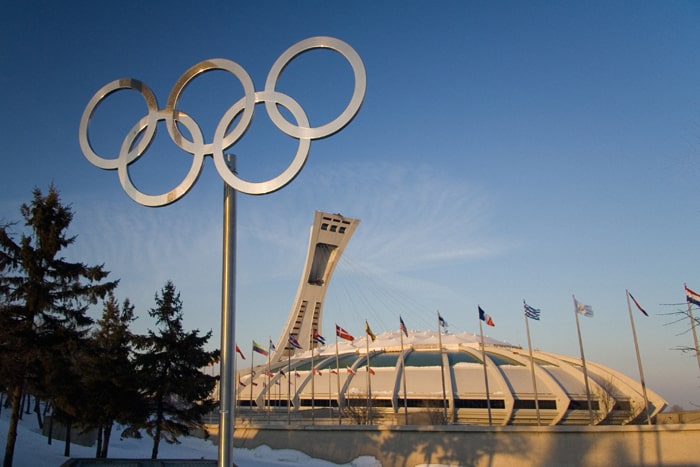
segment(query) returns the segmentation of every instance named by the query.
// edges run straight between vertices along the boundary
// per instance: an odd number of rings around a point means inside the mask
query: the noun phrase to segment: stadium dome
[[[326,343],[318,335],[322,326],[323,303],[333,270],[359,221],[334,214],[316,212],[304,271],[293,307],[275,348],[256,367],[251,356],[251,367],[237,373],[236,408],[238,417],[271,421],[289,422],[309,419],[315,423],[352,423],[431,424],[448,423],[494,425],[570,425],[647,423],[666,406],[666,401],[628,376],[603,365],[573,357],[536,350],[532,351],[486,337],[482,348],[481,337],[470,333],[444,334],[438,331],[396,331],[379,334],[374,341],[365,336],[350,340],[341,339]]]
[[[602,365],[587,361],[591,408],[590,412],[581,359],[534,350],[532,366],[528,350],[490,339],[485,342],[485,360],[482,354],[479,337],[468,333],[438,336],[438,331],[410,332],[403,340],[403,353],[398,330],[378,335],[374,343],[363,337],[349,343],[344,341],[333,344],[302,353],[268,366],[266,362],[254,369],[252,379],[250,369],[241,371],[237,397],[240,416],[258,410],[258,415],[283,421],[290,416],[348,423],[459,423],[488,425],[490,417],[492,425],[538,425],[567,425],[588,425],[592,416],[594,424],[647,423],[642,385],[623,374]],[[649,413],[652,418],[665,407],[666,401],[648,389]],[[439,348],[439,336],[442,341],[442,354]],[[370,357],[367,365],[367,346]]]

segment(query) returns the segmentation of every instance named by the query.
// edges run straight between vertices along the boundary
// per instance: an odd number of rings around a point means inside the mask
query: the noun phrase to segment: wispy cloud
[[[473,259],[502,254],[512,246],[512,242],[494,233],[495,207],[487,191],[474,183],[425,166],[396,166],[379,162],[361,167],[346,165],[334,168],[336,175],[325,179],[325,185],[342,206],[347,206],[346,214],[363,220],[350,247],[354,256],[393,271],[407,271],[440,266],[446,262]]]

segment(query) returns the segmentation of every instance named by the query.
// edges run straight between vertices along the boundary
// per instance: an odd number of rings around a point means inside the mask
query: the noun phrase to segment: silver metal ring
[[[185,126],[194,139],[193,145],[200,148],[204,147],[202,134],[200,129],[193,119],[183,112],[157,111],[155,115],[155,121],[151,121],[151,115],[142,118],[129,132],[122,145],[117,167],[120,182],[127,195],[137,202],[145,206],[154,207],[170,204],[186,194],[192,187],[197,180],[202,170],[205,154],[201,151],[194,152],[192,163],[188,172],[182,181],[174,189],[159,195],[149,195],[137,189],[132,182],[127,167],[141,156],[131,146],[141,132],[146,131],[154,135],[157,122],[163,120],[167,126],[174,125],[179,122]],[[154,130],[149,132],[151,126]],[[145,135],[141,140],[145,140]]]
[[[266,80],[265,91],[274,92],[278,80],[284,68],[298,55],[306,51],[317,48],[328,48],[336,51],[345,57],[353,69],[355,86],[350,101],[342,113],[332,121],[322,126],[311,128],[307,126],[293,125],[286,120],[272,102],[266,102],[265,107],[271,119],[280,130],[293,137],[300,138],[320,139],[332,135],[348,124],[360,109],[363,101],[366,89],[366,74],[364,66],[359,56],[352,47],[343,41],[330,37],[319,36],[300,41],[285,51],[273,64]]]
[[[237,191],[253,195],[267,194],[279,190],[293,180],[303,167],[307,159],[310,148],[310,138],[299,138],[299,145],[295,157],[287,168],[276,177],[262,182],[251,182],[241,179],[229,169],[225,161],[224,152],[227,148],[222,142],[224,132],[229,124],[243,108],[242,99],[224,114],[216,130],[213,145],[216,149],[213,155],[214,162],[217,170],[226,183]],[[288,95],[280,93],[263,91],[255,93],[255,103],[261,102],[281,105],[291,112],[298,124],[308,126],[309,122],[305,113],[300,105]]]
[[[252,81],[246,70],[233,61],[222,59],[205,60],[188,69],[177,81],[170,92],[165,109],[159,109],[154,93],[143,83],[134,79],[115,80],[102,87],[90,100],[82,115],[79,131],[80,146],[86,158],[94,165],[102,169],[117,170],[122,187],[133,200],[147,206],[160,206],[172,203],[188,192],[199,177],[205,156],[212,155],[217,170],[225,182],[238,191],[255,195],[270,193],[280,189],[293,180],[303,167],[308,156],[311,140],[326,137],[340,130],[352,120],[361,106],[366,90],[365,68],[358,54],[345,42],[329,37],[314,37],[302,41],[287,49],[274,63],[267,77],[264,91],[256,92]],[[274,89],[283,70],[297,55],[314,48],[329,48],[345,56],[353,70],[355,83],[352,97],[345,109],[331,122],[312,128],[302,107],[293,98]],[[264,103],[271,120],[284,133],[299,140],[298,149],[290,165],[277,176],[262,182],[246,181],[230,171],[224,160],[223,152],[235,144],[248,130],[257,103]],[[212,142],[206,143],[199,126],[192,117],[176,108],[181,95],[193,78],[211,70],[224,70],[236,76],[243,86],[244,96],[228,109],[218,124]],[[184,179],[174,189],[159,195],[149,195],[136,188],[130,179],[128,167],[144,154],[154,139],[158,121],[164,121],[170,138],[179,148],[193,155],[192,165]],[[100,103],[112,93],[124,89],[134,89],[143,96],[147,106],[147,112],[125,136],[118,157],[111,159],[101,157],[93,150],[88,134],[88,126]],[[276,106],[284,106],[296,121],[295,125],[284,118]],[[178,123],[183,124],[193,139],[188,139],[180,130]],[[241,112],[241,118],[227,134],[229,126]]]
[[[148,120],[147,130],[133,154],[137,157],[143,153],[147,148],[155,133],[156,128],[155,123],[155,115],[158,111],[157,102],[155,96],[148,86],[140,81],[133,79],[127,78],[113,81],[107,84],[97,91],[88,103],[82,115],[79,130],[79,141],[81,149],[86,158],[94,165],[100,168],[110,170],[117,169],[120,162],[119,158],[113,159],[106,159],[96,154],[93,149],[90,142],[88,132],[88,127],[89,123],[100,103],[109,95],[119,90],[126,89],[132,89],[138,91],[143,97],[146,102],[148,112],[146,116]],[[129,138],[128,134],[125,138]]]

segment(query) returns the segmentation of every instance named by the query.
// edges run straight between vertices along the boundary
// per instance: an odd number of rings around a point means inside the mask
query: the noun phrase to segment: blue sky
[[[647,384],[674,405],[700,404],[700,372],[695,358],[673,349],[693,345],[687,322],[674,321],[684,299],[683,283],[700,290],[698,231],[700,222],[700,78],[700,5],[696,2],[208,2],[6,2],[0,9],[0,135],[3,141],[0,219],[15,220],[35,185],[45,190],[52,181],[76,212],[72,230],[79,238],[67,255],[91,264],[103,263],[121,282],[116,294],[137,304],[139,328],[154,327],[147,314],[164,283],[171,279],[182,294],[186,327],[215,332],[211,345],[219,347],[222,215],[222,183],[209,157],[193,190],[171,206],[146,209],[123,192],[116,172],[94,168],[79,151],[78,127],[85,105],[99,88],[116,78],[133,77],[149,85],[163,108],[173,85],[188,68],[205,59],[224,58],[241,64],[261,91],[273,61],[294,42],[324,34],[347,42],[359,53],[367,70],[367,94],[357,118],[335,136],[313,142],[306,166],[290,185],[268,196],[238,196],[237,338],[242,348],[277,337],[295,298],[314,210],[337,212],[363,220],[331,284],[325,307],[324,334],[331,335],[333,321],[360,335],[366,318],[376,333],[396,329],[400,313],[410,329],[434,329],[436,309],[449,321],[451,332],[478,332],[477,304],[488,311],[497,323],[490,336],[526,347],[522,300],[542,309],[542,320],[531,325],[532,345],[558,354],[579,355],[571,295],[594,307],[596,315],[581,322],[586,358],[638,377],[625,296],[628,288],[651,315],[635,317]],[[328,122],[344,108],[353,89],[350,68],[339,54],[315,49],[294,59],[281,76],[278,89],[300,102],[313,126]],[[239,175],[257,182],[277,175],[292,159],[298,143],[277,130],[259,104],[249,132],[230,149],[238,155]],[[184,92],[179,107],[194,117],[209,141],[223,113],[242,96],[242,87],[231,75],[218,71],[198,76]],[[153,145],[130,170],[135,185],[152,194],[170,190],[189,169],[189,156],[174,146],[161,125]],[[111,95],[97,111],[89,130],[95,149],[115,158],[125,134],[146,112],[137,93],[122,91]]]

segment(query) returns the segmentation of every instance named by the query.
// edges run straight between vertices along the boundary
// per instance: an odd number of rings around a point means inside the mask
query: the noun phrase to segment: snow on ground
[[[49,446],[45,436],[41,435],[35,413],[23,415],[18,428],[18,433],[13,462],[14,467],[58,467],[69,459],[63,456],[65,442],[56,439]],[[273,450],[265,445],[252,450],[244,449],[234,449],[233,460],[240,467],[278,467],[283,466],[332,467],[338,464],[312,458],[298,451],[290,450]],[[158,459],[217,459],[218,449],[212,442],[196,438],[183,438],[181,444],[173,445],[160,442]],[[146,436],[140,440],[130,439],[120,440],[118,433],[113,433],[108,454],[110,458],[150,458],[152,439]],[[10,410],[3,408],[0,417],[0,457],[4,457],[4,451],[8,432]],[[93,458],[95,454],[95,447],[88,447],[72,444],[70,450],[71,458]],[[344,466],[356,467],[382,467],[375,458],[363,456]]]

